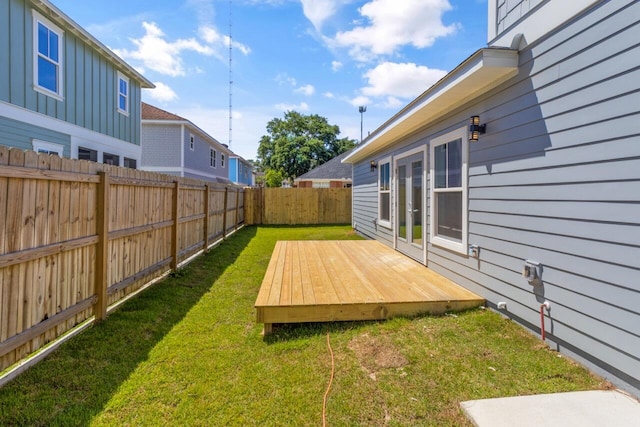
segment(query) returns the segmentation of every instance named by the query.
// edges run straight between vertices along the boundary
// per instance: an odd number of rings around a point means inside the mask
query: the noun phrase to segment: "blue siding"
[[[25,150],[33,150],[32,139],[59,144],[64,147],[63,156],[70,157],[70,136],[32,125],[26,123],[13,120],[0,116],[0,145],[13,146]]]
[[[32,8],[25,6],[25,0],[6,0],[0,3],[0,75],[0,100],[128,142],[139,145],[140,137],[139,127],[141,90],[139,82],[130,78],[130,113],[127,117],[117,112],[115,101],[116,91],[116,82],[118,68],[87,43],[77,37],[69,30],[59,25],[64,32],[63,102],[35,91],[33,87],[33,25]]]
[[[233,159],[229,159],[229,179],[233,182],[238,182],[238,159],[236,158],[231,158]]]
[[[417,143],[427,144],[435,136],[464,123],[469,116],[478,114],[487,126],[487,134],[470,147],[469,184],[469,243],[480,246],[480,259],[459,255],[429,244],[427,266],[485,297],[490,303],[508,302],[505,314],[538,333],[540,302],[549,301],[552,307],[546,320],[551,346],[573,356],[635,393],[640,393],[640,263],[640,172],[640,126],[640,47],[637,36],[640,26],[640,2],[605,1],[520,52],[519,76],[453,112],[445,120],[404,139],[390,153],[401,151]],[[385,237],[366,224],[377,214],[377,195],[372,177],[366,173],[369,158],[354,167],[354,220],[363,234],[385,241]],[[525,258],[543,263],[543,286],[531,287],[520,275]]]

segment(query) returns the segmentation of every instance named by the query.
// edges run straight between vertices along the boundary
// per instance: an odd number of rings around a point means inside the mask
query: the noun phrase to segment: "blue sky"
[[[305,114],[319,114],[340,127],[342,137],[360,138],[359,104],[368,106],[364,118],[364,134],[372,132],[399,110],[476,50],[486,45],[487,0],[232,0],[233,86],[233,128],[231,149],[247,159],[255,159],[260,137],[265,134],[267,122],[275,117],[283,117],[286,110],[295,110]],[[52,0],[55,5],[157,85],[156,89],[143,91],[143,101],[187,118],[222,143],[229,143],[229,0],[134,0],[102,1]]]

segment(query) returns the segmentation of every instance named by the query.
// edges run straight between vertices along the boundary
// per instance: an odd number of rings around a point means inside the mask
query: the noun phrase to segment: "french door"
[[[398,159],[396,163],[396,224],[395,230],[396,236],[396,248],[400,251],[420,262],[424,262],[425,233],[426,229],[425,204],[425,183],[424,154],[423,151]]]

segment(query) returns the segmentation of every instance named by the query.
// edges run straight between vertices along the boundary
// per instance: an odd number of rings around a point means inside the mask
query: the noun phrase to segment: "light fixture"
[[[477,142],[480,134],[484,134],[486,131],[486,124],[480,124],[480,119],[478,115],[470,117],[469,134],[469,138],[468,138],[470,142]]]
[[[377,168],[377,164],[375,160],[371,160],[370,165],[370,171],[372,172],[376,170]]]

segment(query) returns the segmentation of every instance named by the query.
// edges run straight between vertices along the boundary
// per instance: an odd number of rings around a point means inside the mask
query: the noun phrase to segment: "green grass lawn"
[[[253,305],[276,240],[357,239],[349,227],[250,227],[242,229],[210,253],[121,306],[106,320],[67,342],[46,359],[0,390],[0,425],[110,425],[289,425],[294,426],[321,425],[322,403],[332,367],[325,336],[329,333],[337,368],[327,407],[327,425],[470,425],[459,408],[459,401],[492,397],[604,388],[608,384],[583,368],[552,351],[519,326],[487,310],[474,310],[452,316],[400,318],[385,322],[370,322],[288,325],[279,328],[265,340],[261,335],[262,325],[255,323]]]

